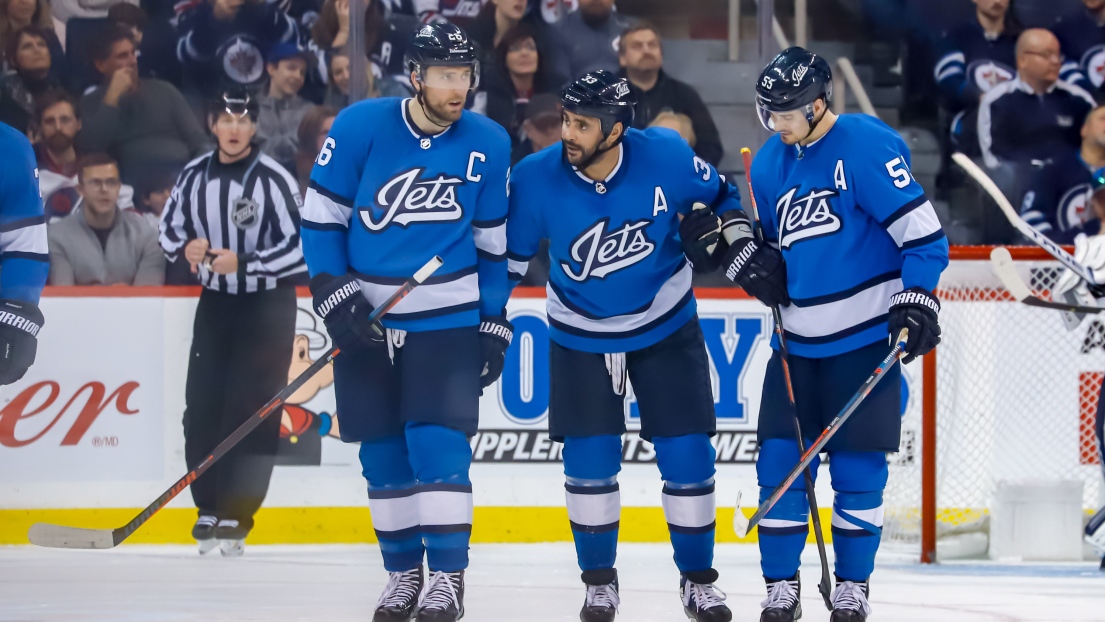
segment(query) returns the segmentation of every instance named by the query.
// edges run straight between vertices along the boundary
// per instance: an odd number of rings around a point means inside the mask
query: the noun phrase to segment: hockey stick
[[[976,164],[967,156],[958,152],[951,155],[953,160],[987,192],[995,202],[1009,221],[1021,234],[1040,247],[1081,278],[1092,285],[1097,285],[1090,271],[1056,243],[1024,221],[998,187],[983,169]]]
[[[110,549],[120,544],[228,452],[267,418],[306,382],[339,354],[340,350],[336,347],[329,350],[226,438],[194,469],[181,478],[140,513],[125,525],[115,529],[96,529],[78,528],[39,523],[32,525],[28,534],[31,543],[44,547],[79,549]],[[370,314],[369,321],[376,321],[391,309],[442,265],[442,259],[436,255]]]
[[[816,499],[814,481],[809,467],[803,470],[810,510],[821,566],[822,574],[818,589],[828,610],[832,612],[831,583],[826,548],[819,513],[819,507]],[[793,386],[788,361],[788,350],[784,333],[781,312],[779,305],[772,305],[771,309],[775,325],[775,333],[778,338],[784,379],[791,407],[798,448],[800,454],[805,452],[805,444],[798,416]],[[755,240],[761,245],[765,243],[762,223],[759,217],[758,208],[753,190],[751,174],[752,162],[751,150],[746,147],[741,149],[750,204],[754,225]],[[735,513],[741,514],[739,500]]]
[[[907,329],[903,329],[899,334],[895,345],[887,356],[879,365],[837,416],[828,425],[814,443],[802,456],[800,461],[781,484],[775,488],[770,497],[760,505],[756,512],[749,518],[745,518],[739,510],[740,495],[738,493],[738,510],[734,514],[734,529],[739,538],[746,537],[749,531],[758,524],[790,487],[800,474],[818,455],[839,429],[850,417],[892,366],[896,363],[903,354],[907,339]]]
[[[994,271],[1009,292],[1017,301],[1029,306],[1057,310],[1071,313],[1090,314],[1099,313],[1102,309],[1095,306],[1086,306],[1051,300],[1044,300],[1032,294],[1030,289],[1017,272],[1009,250],[1004,247],[996,247],[991,252],[991,263]]]

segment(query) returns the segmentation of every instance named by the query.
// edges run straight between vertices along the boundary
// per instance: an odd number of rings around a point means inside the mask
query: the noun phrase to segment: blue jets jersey
[[[1091,201],[1093,172],[1078,152],[1058,160],[1049,160],[1033,167],[1029,189],[1026,193],[1021,206],[1021,215],[1029,224],[1060,244],[1072,244],[1075,237],[1080,233],[1095,235],[1099,232],[1100,222],[1095,216]]]
[[[999,83],[1012,79],[1016,74],[1015,46],[1018,33],[1012,33],[1007,30],[992,39],[987,35],[977,20],[972,20],[947,32],[942,40],[942,56],[935,66],[934,77],[950,109],[956,111],[977,107],[980,97]]]
[[[378,305],[434,255],[443,257],[444,266],[385,316],[384,325],[396,329],[423,331],[478,325],[480,316],[502,316],[509,293],[506,262],[507,184],[511,141],[503,128],[485,117],[466,112],[446,130],[434,136],[422,134],[409,115],[408,100],[391,98],[362,101],[340,112],[314,166],[302,214],[302,246],[310,273],[354,274],[370,304]]]
[[[786,262],[788,290],[793,303],[781,311],[791,354],[813,358],[833,356],[888,339],[887,319],[890,297],[906,288],[921,287],[932,292],[948,262],[948,244],[939,221],[921,186],[910,175],[910,152],[898,133],[874,117],[858,114],[840,116],[826,135],[800,152],[773,135],[756,156],[752,171],[753,184],[767,240],[781,249]]]
[[[4,166],[0,168],[0,298],[21,300],[37,304],[49,273],[49,254],[43,204],[39,191],[37,163],[31,145],[23,135],[7,125],[0,123],[0,153],[8,154]]]
[[[510,216],[508,220],[508,257],[512,280],[520,280],[543,238],[549,240],[550,275],[547,287],[547,310],[551,339],[562,346],[581,351],[603,353],[626,352],[648,347],[662,340],[695,316],[696,306],[691,286],[691,271],[678,238],[679,216],[688,214],[695,202],[702,202],[718,213],[741,208],[738,194],[673,131],[665,129],[629,130],[619,148],[619,162],[607,179],[593,182],[565,161],[560,143],[523,159],[515,168],[510,183]]]
[[[1078,86],[1095,95],[1105,81],[1105,26],[1097,25],[1095,17],[1089,15],[1085,10],[1079,10],[1063,17],[1056,22],[1052,29],[1059,41],[1064,59],[1060,71],[1060,79]]]

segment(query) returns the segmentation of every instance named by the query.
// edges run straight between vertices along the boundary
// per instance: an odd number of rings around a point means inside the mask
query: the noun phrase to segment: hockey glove
[[[480,377],[481,391],[498,380],[503,370],[505,361],[505,353],[512,340],[513,334],[513,325],[504,317],[490,317],[482,319],[479,329],[480,347],[483,365]]]
[[[37,336],[44,322],[44,317],[36,305],[29,302],[10,299],[0,299],[0,385],[9,385],[21,379],[35,360],[37,351]]]
[[[902,329],[909,329],[905,350],[907,355],[902,362],[907,364],[931,351],[940,341],[941,331],[938,322],[938,315],[940,308],[939,300],[924,288],[914,287],[905,290],[893,296],[890,301],[888,325],[891,341],[895,340]]]
[[[737,232],[730,241],[730,246],[723,260],[727,277],[742,288],[749,294],[769,306],[788,306],[790,302],[787,286],[786,266],[780,251],[768,245],[761,245],[753,239],[749,225],[735,226],[726,224],[726,238],[730,237],[729,231]]]
[[[721,238],[721,220],[705,204],[695,203],[694,209],[681,219],[679,231],[683,252],[691,262],[693,270],[700,273],[709,273],[715,271],[720,265],[724,250],[716,252],[718,244]]]
[[[370,322],[368,318],[373,309],[362,294],[360,283],[348,274],[338,278],[326,273],[320,273],[311,279],[309,286],[312,293],[314,310],[323,320],[334,345],[348,353],[362,351],[370,347],[385,345],[384,333],[378,322]]]

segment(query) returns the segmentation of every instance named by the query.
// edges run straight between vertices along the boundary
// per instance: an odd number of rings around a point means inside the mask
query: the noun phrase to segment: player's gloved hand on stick
[[[481,320],[479,329],[480,347],[483,364],[480,379],[481,391],[496,381],[500,376],[503,370],[505,361],[505,353],[512,340],[514,327],[505,317],[486,317]]]
[[[314,309],[317,315],[323,319],[327,330],[335,346],[348,353],[360,351],[370,347],[385,345],[384,333],[378,322],[370,322],[368,318],[373,310],[372,306],[363,296],[359,282],[351,276],[345,275],[338,277],[325,273],[320,273],[311,279],[309,286],[312,293]]]
[[[8,385],[21,379],[35,360],[37,351],[37,336],[44,322],[44,317],[36,305],[29,302],[10,299],[0,299],[0,385]]]
[[[1085,284],[1082,279],[1069,269],[1065,269],[1056,283],[1053,290],[1058,297],[1070,291],[1078,289],[1085,289],[1095,298],[1105,297],[1105,272],[1105,235],[1088,236],[1079,233],[1074,240],[1074,259],[1080,264],[1088,268],[1098,283],[1092,284]],[[1085,304],[1081,300],[1077,304]]]
[[[682,218],[679,230],[683,252],[691,262],[695,272],[706,273],[712,272],[720,266],[723,252],[716,252],[721,236],[721,222],[717,215],[704,204],[697,202],[691,212]]]
[[[920,287],[912,287],[892,296],[890,303],[888,324],[891,341],[896,339],[902,329],[909,329],[905,350],[907,355],[902,362],[907,364],[931,351],[940,341],[941,330],[938,323],[939,301],[933,294]]]
[[[749,294],[769,306],[788,306],[790,302],[787,286],[786,266],[780,251],[768,245],[760,245],[750,234],[733,239],[723,261],[727,277],[742,288]]]

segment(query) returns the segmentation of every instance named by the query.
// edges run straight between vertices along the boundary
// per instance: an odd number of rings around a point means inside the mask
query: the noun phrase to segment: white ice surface
[[[25,547],[0,547],[0,621],[141,621],[286,620],[367,621],[386,578],[375,546],[248,546],[245,558],[223,559],[216,552],[201,559],[190,546],[125,546],[109,551],[66,551]],[[927,567],[906,562],[879,564],[872,583],[873,622],[990,621],[996,622],[1105,620],[1105,574],[1098,571],[1096,563],[1029,565],[961,563]],[[481,545],[473,547],[471,567],[467,575],[467,622],[576,621],[583,594],[571,544],[541,545]],[[677,577],[668,545],[621,545],[618,564],[623,598],[620,621],[641,622],[685,620],[677,596]],[[763,589],[755,546],[727,545],[719,547],[715,561],[737,621],[758,620]],[[809,546],[804,559],[804,621],[828,620],[816,588],[816,551]]]

